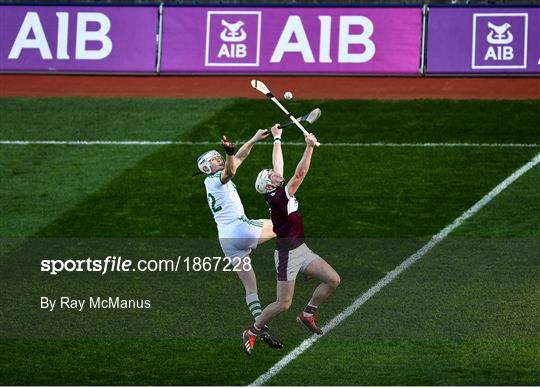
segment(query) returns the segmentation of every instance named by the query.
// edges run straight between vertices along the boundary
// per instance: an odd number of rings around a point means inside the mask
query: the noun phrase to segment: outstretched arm
[[[268,135],[265,130],[262,129],[257,131],[253,137],[248,141],[234,154],[234,144],[228,141],[226,137],[223,135],[222,145],[224,148],[227,155],[225,161],[224,168],[221,175],[221,182],[224,184],[228,182],[236,173],[237,169],[248,156],[254,144],[258,141],[267,137]]]
[[[266,138],[269,134],[263,129],[261,129],[256,132],[254,136],[244,144],[240,148],[234,156],[235,169],[238,168],[247,157],[250,153],[253,146],[256,142]]]
[[[287,185],[287,190],[289,195],[292,196],[294,195],[302,183],[309,170],[311,159],[315,145],[317,140],[313,134],[305,135],[306,148],[302,157],[296,168],[294,176],[290,179]]]
[[[275,124],[271,129],[271,132],[274,137],[274,142],[272,156],[273,170],[279,174],[283,176],[284,167],[283,154],[282,155],[281,140],[282,130],[279,126],[279,124]]]

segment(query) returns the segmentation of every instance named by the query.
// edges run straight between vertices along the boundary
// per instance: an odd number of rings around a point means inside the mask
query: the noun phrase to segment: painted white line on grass
[[[148,141],[126,140],[111,141],[103,140],[90,140],[86,141],[82,140],[0,140],[0,145],[123,145],[146,146],[173,145],[220,145],[216,142],[202,141]],[[332,147],[481,147],[504,148],[508,147],[513,148],[529,148],[540,147],[540,144],[524,143],[395,143],[375,142],[373,143],[322,143],[321,146]],[[299,146],[305,146],[305,142],[285,142],[284,145]],[[272,143],[257,143],[257,145],[272,145]]]
[[[143,146],[166,145],[176,144],[183,145],[216,145],[216,142],[201,142],[179,141],[141,141],[121,140],[117,141],[95,140],[90,141],[66,140],[0,140],[0,144],[9,145],[128,145]]]
[[[322,147],[323,145],[334,146],[367,147],[486,147],[501,148],[505,147],[528,148],[540,147],[540,144],[526,143],[393,143],[377,142],[375,143],[333,143],[321,144]],[[305,143],[297,142],[293,145],[305,145]]]
[[[367,301],[413,264],[424,256],[443,240],[452,232],[481,209],[525,173],[536,166],[540,163],[540,154],[537,154],[533,159],[518,169],[498,185],[475,204],[438,233],[432,237],[430,241],[390,272],[367,291],[361,295],[349,306],[325,325],[322,329],[324,333],[322,336],[313,335],[309,338],[305,340],[297,347],[279,361],[266,372],[260,376],[250,385],[257,386],[262,385],[282,370],[288,364],[299,356],[309,348],[317,341],[351,315],[356,311]]]

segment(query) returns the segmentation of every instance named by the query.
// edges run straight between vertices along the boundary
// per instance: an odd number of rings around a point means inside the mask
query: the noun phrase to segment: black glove
[[[234,143],[232,143],[228,141],[226,136],[223,136],[221,143],[227,155],[231,155],[230,156],[234,154]]]

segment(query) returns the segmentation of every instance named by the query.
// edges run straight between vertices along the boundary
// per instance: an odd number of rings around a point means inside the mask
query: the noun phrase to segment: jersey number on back
[[[216,199],[215,198],[212,194],[208,193],[207,197],[208,199],[209,205],[211,209],[211,210],[214,214],[222,210],[222,208],[221,206],[215,207],[216,203]]]

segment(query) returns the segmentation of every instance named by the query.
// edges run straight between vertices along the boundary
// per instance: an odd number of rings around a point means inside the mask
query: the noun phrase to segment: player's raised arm
[[[274,138],[273,153],[272,152],[273,171],[283,176],[284,168],[284,164],[281,143],[282,130],[278,123],[271,128],[271,132]]]
[[[221,183],[225,184],[235,176],[236,170],[234,151],[234,144],[227,140],[226,136],[223,136],[221,143],[226,153],[226,157],[224,167],[221,174]]]
[[[313,150],[317,142],[316,138],[313,134],[305,135],[306,148],[302,157],[296,168],[294,176],[290,179],[287,185],[287,190],[289,195],[292,196],[294,195],[303,181],[309,170]]]
[[[252,138],[245,143],[240,148],[234,156],[235,168],[238,168],[247,157],[249,155],[254,144],[259,141],[266,138],[270,134],[264,129],[259,129]]]

